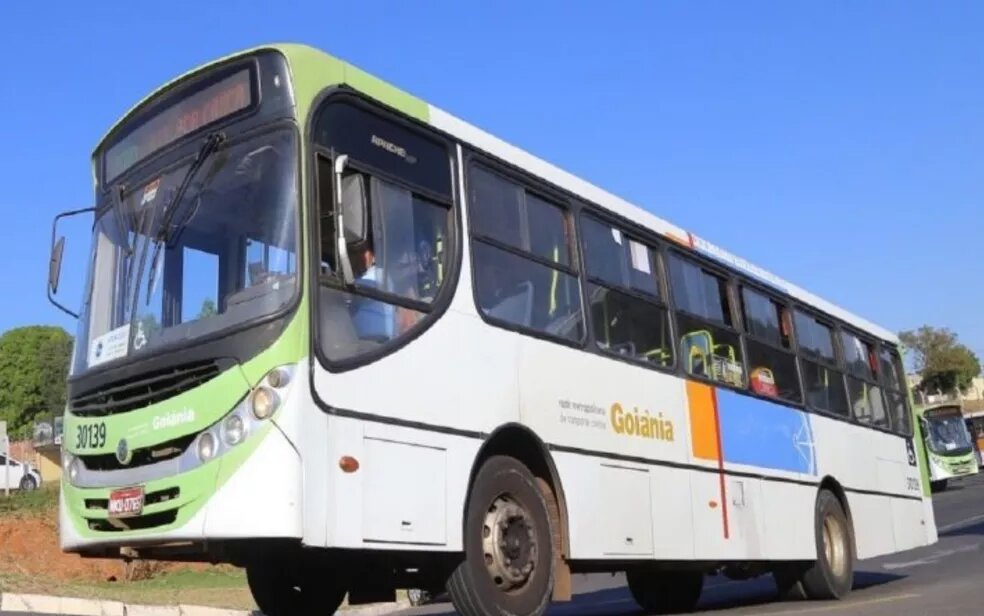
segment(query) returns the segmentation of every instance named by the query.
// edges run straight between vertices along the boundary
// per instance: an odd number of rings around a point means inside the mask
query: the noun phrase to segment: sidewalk
[[[41,615],[90,616],[263,616],[258,612],[254,612],[188,605],[166,606],[127,604],[120,602],[49,596],[11,593],[3,593],[0,597],[0,614],[8,612],[31,613]],[[346,616],[381,616],[409,607],[409,601],[396,602],[355,607],[341,610]]]

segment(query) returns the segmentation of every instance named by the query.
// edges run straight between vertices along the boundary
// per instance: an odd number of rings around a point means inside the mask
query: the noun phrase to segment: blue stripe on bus
[[[813,434],[809,414],[795,409],[719,388],[717,392],[719,422],[724,462],[816,475],[816,463]]]

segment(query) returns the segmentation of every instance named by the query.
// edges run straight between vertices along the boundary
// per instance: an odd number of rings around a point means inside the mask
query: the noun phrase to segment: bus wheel
[[[516,459],[508,456],[492,456],[483,463],[475,478],[465,514],[464,532],[465,557],[448,580],[447,589],[454,607],[463,616],[485,616],[491,614],[511,614],[517,616],[539,616],[545,611],[551,599],[554,570],[553,537],[547,504],[529,469]]]
[[[837,497],[829,490],[821,490],[816,501],[815,532],[818,558],[805,569],[800,580],[803,592],[809,599],[840,599],[851,590],[853,584],[854,554],[850,523]]]
[[[296,558],[289,562],[275,558],[257,560],[247,564],[246,569],[248,585],[255,602],[265,616],[308,616],[334,614],[341,605],[348,590],[338,577],[313,563],[302,565],[298,563],[301,558]]]
[[[943,480],[931,481],[931,492],[941,492],[946,490],[948,486],[948,479],[941,479]]]
[[[629,589],[635,601],[649,614],[669,614],[690,612],[695,609],[701,594],[705,575],[699,571],[662,571],[641,567],[628,570],[626,576]]]

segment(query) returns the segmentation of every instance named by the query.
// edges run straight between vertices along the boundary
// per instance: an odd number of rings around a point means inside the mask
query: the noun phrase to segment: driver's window
[[[344,205],[346,237],[344,249],[353,277],[351,285],[344,282],[336,228],[334,164],[329,156],[319,155],[317,159],[321,282],[318,300],[319,335],[321,350],[327,359],[336,361],[364,354],[388,343],[414,328],[430,310],[446,277],[449,265],[449,243],[450,204],[400,182],[380,177],[368,171],[351,153],[349,163],[342,177],[343,199],[358,199],[362,191],[347,191],[344,187],[358,185],[364,188],[364,206],[346,201]],[[348,215],[361,215],[360,224],[353,224]],[[360,229],[361,233],[351,233],[352,228]]]

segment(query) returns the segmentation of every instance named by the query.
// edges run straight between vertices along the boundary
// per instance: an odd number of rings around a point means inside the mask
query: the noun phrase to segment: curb
[[[258,612],[253,612],[192,605],[163,606],[132,604],[127,604],[116,601],[107,601],[40,595],[9,593],[3,593],[0,597],[0,612],[30,612],[47,615],[86,616],[263,616]],[[391,603],[375,604],[351,608],[343,608],[339,613],[345,616],[380,616],[411,607],[408,600]]]

